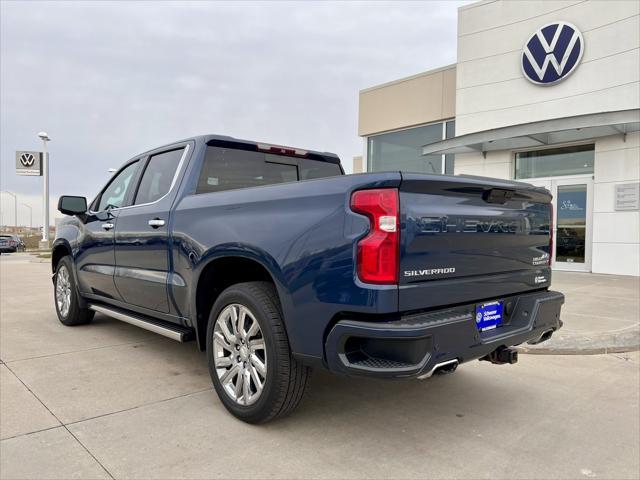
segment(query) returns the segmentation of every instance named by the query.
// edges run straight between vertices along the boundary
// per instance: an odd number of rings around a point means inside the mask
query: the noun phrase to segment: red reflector
[[[362,190],[354,192],[351,198],[351,207],[353,211],[367,216],[370,221],[370,230],[367,236],[360,240],[357,245],[357,271],[359,279],[365,283],[384,284],[398,284],[399,256],[399,202],[397,189],[387,188],[383,189]]]

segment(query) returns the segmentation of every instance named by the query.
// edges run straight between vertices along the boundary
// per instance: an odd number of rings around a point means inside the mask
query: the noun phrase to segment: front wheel
[[[73,275],[71,258],[65,255],[59,262],[56,269],[54,284],[54,299],[57,315],[60,322],[67,326],[74,326],[88,323],[93,319],[94,311],[80,307],[79,300],[79,296]]]
[[[231,286],[222,292],[211,310],[207,332],[207,355],[210,374],[217,394],[228,411],[238,418],[249,423],[262,423],[288,414],[296,408],[303,396],[311,369],[302,365],[292,356],[285,330],[277,294],[273,285],[266,282],[248,282]]]

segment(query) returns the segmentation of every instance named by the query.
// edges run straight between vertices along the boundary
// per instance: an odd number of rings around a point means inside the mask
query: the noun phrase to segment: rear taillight
[[[550,212],[549,213],[550,217],[549,224],[549,252],[548,265],[551,266],[552,264],[553,249],[554,243],[553,245],[554,229],[554,208],[552,202],[549,205]]]
[[[359,279],[363,282],[377,284],[398,284],[399,256],[399,205],[398,190],[393,188],[380,189],[362,190],[354,192],[351,198],[351,207],[354,212],[362,214],[368,217],[370,221],[370,230],[367,236],[360,240],[357,245],[357,271]]]

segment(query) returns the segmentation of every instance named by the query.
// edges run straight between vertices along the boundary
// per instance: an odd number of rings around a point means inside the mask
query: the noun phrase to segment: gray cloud
[[[178,139],[204,133],[217,133],[269,142],[337,152],[349,172],[352,157],[362,152],[362,141],[357,135],[358,89],[455,62],[457,2],[360,2],[356,3],[330,2],[187,3],[147,2],[26,2],[2,1],[0,20],[1,187],[36,198],[42,187],[37,178],[17,177],[14,172],[14,150],[39,148],[36,131],[49,131],[52,165],[51,194],[76,193],[92,196],[106,180],[108,167],[116,167],[136,153]],[[13,220],[13,201],[3,196],[4,221]],[[26,222],[26,209],[19,220]]]

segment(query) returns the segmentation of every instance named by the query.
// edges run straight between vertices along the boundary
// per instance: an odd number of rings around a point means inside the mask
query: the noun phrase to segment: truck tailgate
[[[404,173],[400,189],[401,232],[399,310],[406,311],[500,297],[505,295],[548,287],[551,279],[548,263],[549,254],[550,208],[551,196],[547,190],[524,183],[486,178],[460,176],[454,177]]]

